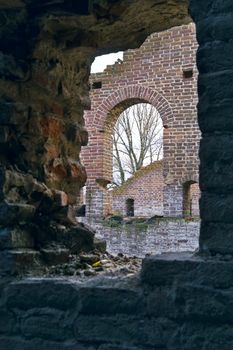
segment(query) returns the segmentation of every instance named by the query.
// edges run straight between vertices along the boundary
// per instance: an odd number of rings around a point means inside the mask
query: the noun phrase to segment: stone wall
[[[105,223],[93,223],[92,226],[96,231],[96,237],[106,240],[108,252],[114,255],[121,253],[131,256],[135,256],[143,258],[146,254],[150,254],[154,255],[166,252],[182,252],[186,251],[193,252],[198,249],[199,244],[198,239],[199,241],[200,221],[186,221],[182,219],[158,219],[153,223],[144,223],[118,224],[117,227],[110,227]]]
[[[147,166],[143,167],[134,174],[134,176],[127,180],[123,185],[118,188],[112,190],[112,212],[117,213],[124,216],[127,216],[127,199],[132,199],[134,202],[133,206],[134,208],[134,216],[144,216],[163,215],[163,190],[164,186],[163,169],[163,161],[158,161]]]
[[[232,226],[233,222],[232,187],[232,37],[233,2],[228,0],[190,0],[190,10],[197,26],[197,34],[199,45],[197,60],[200,73],[199,82],[199,98],[198,117],[203,136],[200,149],[200,181],[202,193],[201,208],[202,223],[200,237],[201,249],[199,255],[174,254],[144,259],[140,278],[96,280],[82,285],[73,281],[49,279],[8,280],[0,279],[0,344],[3,350],[46,350],[50,349],[121,350],[165,350],[228,350],[233,348],[233,318],[232,307],[233,297]],[[183,21],[187,10],[187,1],[158,2],[143,0],[140,8],[136,0],[129,3],[125,1],[117,1],[117,8],[109,7],[110,1],[101,1],[103,8],[97,6],[96,15],[101,23],[99,37],[103,31],[108,33],[106,41],[101,41],[101,47],[120,47],[123,40],[126,46],[137,44],[146,31],[160,30],[169,25]],[[21,44],[32,43],[38,33],[34,25],[40,23],[46,26],[46,31],[39,36],[43,40],[53,33],[58,24],[63,24],[59,29],[59,35],[51,41],[56,44],[69,32],[67,43],[72,49],[72,27],[76,22],[69,16],[65,26],[62,9],[57,2],[43,2],[43,9],[35,7],[38,2],[29,2],[30,17],[25,10],[25,2],[10,0],[0,2],[2,28],[1,45],[4,49],[3,67],[6,60],[9,67],[15,66],[8,54],[16,53],[17,70],[29,53]],[[8,71],[4,83],[4,95],[16,90],[24,96],[24,81],[18,82],[15,73]],[[76,13],[84,13],[88,29],[83,23],[84,33],[83,37],[87,40],[90,27],[85,11],[77,1]],[[19,207],[17,211],[13,206],[13,213],[17,213],[20,222],[32,222]],[[10,164],[16,174],[19,172],[11,153],[5,164]],[[8,211],[4,211],[8,221],[3,224],[8,226],[12,219]],[[66,1],[65,14],[66,18],[70,2]],[[18,97],[14,98],[14,107],[20,107],[17,103]],[[54,22],[54,13],[62,17]],[[21,195],[22,204],[25,195],[22,190]],[[46,50],[47,55],[55,51]],[[64,41],[58,49],[64,48]],[[50,10],[53,3],[56,7]],[[0,190],[2,201],[4,196]]]
[[[198,182],[198,152],[200,133],[197,123],[197,114],[196,110],[197,98],[197,84],[196,53],[197,45],[195,37],[195,28],[194,24],[180,27],[176,27],[160,33],[155,33],[149,36],[139,49],[125,51],[122,63],[107,67],[104,72],[90,75],[90,87],[91,109],[85,112],[85,120],[89,135],[89,143],[82,153],[82,159],[87,171],[88,178],[87,183],[87,214],[92,217],[107,214],[111,205],[111,197],[96,184],[96,180],[101,179],[112,182],[112,148],[111,135],[114,124],[122,111],[135,103],[144,102],[150,103],[158,110],[163,121],[164,131],[163,141],[164,147],[164,214],[170,216],[183,216],[183,184],[188,181]]]
[[[150,0],[135,0],[131,3],[120,0],[116,3],[108,0],[73,1],[47,0],[40,1],[0,0],[0,164],[0,259],[3,270],[11,270],[9,261],[22,261],[26,271],[31,265],[31,261],[35,255],[42,255],[40,251],[49,245],[61,245],[70,250],[70,240],[66,238],[73,236],[79,248],[84,248],[81,227],[77,226],[71,206],[76,202],[77,194],[86,181],[86,172],[80,160],[81,147],[87,144],[88,135],[84,125],[83,110],[90,108],[88,77],[91,64],[96,55],[113,51],[117,48],[122,50],[138,47],[151,32],[163,30],[173,25],[188,23],[190,19],[187,14],[187,1],[177,2],[177,7],[165,6]],[[93,248],[93,234],[86,229],[86,238],[90,244],[89,249]],[[132,17],[134,21],[128,21],[128,17]],[[140,15],[141,10],[144,14],[143,19]]]
[[[221,262],[211,259],[203,259],[180,253],[179,255],[161,256],[155,258],[151,257],[144,260],[141,275],[122,278],[95,278],[85,282],[78,282],[77,280],[36,278],[17,281],[7,285],[2,285],[0,301],[0,344],[1,350],[47,350],[51,349],[66,350],[169,350],[217,350],[221,349],[228,350],[232,349],[232,321],[233,317],[232,306],[232,262],[226,261]]]

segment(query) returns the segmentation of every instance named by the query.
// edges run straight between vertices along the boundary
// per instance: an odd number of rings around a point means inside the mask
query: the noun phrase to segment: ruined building
[[[129,50],[124,53],[123,62],[109,66],[101,73],[92,74],[90,78],[90,87],[91,109],[84,113],[86,127],[89,134],[89,143],[82,151],[82,160],[87,172],[86,215],[92,218],[109,214],[114,210],[112,203],[112,193],[100,186],[98,180],[103,179],[107,182],[112,182],[112,135],[114,126],[122,111],[136,103],[149,103],[157,109],[163,122],[163,190],[163,198],[160,204],[163,209],[157,212],[155,208],[154,214],[161,214],[165,216],[182,217],[188,210],[187,205],[191,184],[198,183],[198,153],[200,133],[197,121],[197,80],[196,57],[197,45],[195,35],[195,24],[190,24],[150,35],[138,49]],[[138,196],[145,197],[142,191]],[[148,211],[148,216],[153,213]],[[116,204],[116,197],[113,202]]]
[[[0,156],[1,162],[0,197],[0,350],[43,350],[47,349],[68,350],[143,350],[178,350],[182,349],[193,350],[228,350],[233,348],[233,311],[232,307],[233,291],[233,254],[232,235],[233,229],[232,165],[233,95],[232,74],[233,4],[231,0],[95,0],[83,1],[61,0],[0,0],[0,125]],[[88,85],[90,66],[95,56],[105,53],[139,47],[150,34],[190,22],[189,13],[196,26],[198,46],[197,58],[198,76],[198,121],[202,136],[200,146],[200,180],[201,196],[200,209],[201,223],[199,251],[194,254],[172,254],[144,258],[140,275],[118,280],[113,278],[95,279],[85,282],[66,279],[40,278],[15,279],[12,274],[19,261],[27,270],[32,255],[41,254],[41,250],[52,241],[56,243],[62,242],[77,251],[93,244],[93,238],[90,232],[74,224],[69,208],[75,201],[76,193],[85,182],[86,176],[85,171],[79,160],[81,146],[87,144],[87,133],[84,127],[83,110],[90,108]]]

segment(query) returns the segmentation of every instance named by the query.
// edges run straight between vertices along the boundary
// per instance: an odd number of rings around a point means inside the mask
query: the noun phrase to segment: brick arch
[[[93,125],[100,128],[104,128],[106,122],[109,114],[116,106],[124,103],[124,108],[122,108],[122,111],[136,103],[149,103],[157,109],[160,114],[164,126],[168,126],[172,124],[173,118],[173,112],[171,107],[169,103],[165,97],[157,91],[143,86],[134,85],[132,86],[126,87],[118,90],[113,93],[108,95],[102,103],[101,103],[93,120]],[[128,105],[126,104],[128,100]]]
[[[196,173],[190,173],[192,174],[187,174],[180,179],[180,184],[183,185],[183,184],[191,182],[192,183],[197,183],[198,185],[199,181],[199,175]]]

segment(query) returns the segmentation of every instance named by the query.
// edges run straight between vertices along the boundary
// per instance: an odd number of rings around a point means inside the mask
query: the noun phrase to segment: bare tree
[[[143,103],[140,103],[126,109],[120,116],[114,128],[112,137],[113,141],[113,174],[114,182],[118,185],[123,184],[127,178],[131,176],[144,165],[149,164],[162,157],[163,149],[163,127],[161,118],[157,110],[151,105]]]

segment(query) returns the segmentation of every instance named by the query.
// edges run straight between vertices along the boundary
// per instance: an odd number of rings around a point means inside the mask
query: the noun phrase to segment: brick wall
[[[88,223],[95,229],[97,238],[106,240],[107,246],[107,251],[111,254],[116,255],[120,252],[129,256],[136,256],[142,258],[147,254],[151,254],[153,255],[170,252],[177,252],[188,251],[193,252],[198,248],[199,242],[200,221],[174,218],[159,218],[155,220],[141,223],[134,222],[130,224],[122,223],[112,227],[107,225],[105,221],[101,220],[88,220]],[[83,223],[87,222],[85,218],[80,218]]]
[[[178,27],[163,32],[151,34],[139,49],[125,51],[123,63],[107,67],[104,72],[91,75],[90,80],[91,91],[90,95],[92,104],[91,110],[85,112],[85,118],[86,126],[89,132],[89,144],[82,152],[82,160],[86,168],[88,177],[87,186],[87,213],[91,216],[100,216],[107,213],[111,207],[111,195],[96,185],[96,179],[103,178],[112,181],[112,150],[111,135],[114,124],[122,111],[135,103],[144,102],[150,103],[158,110],[163,121],[164,129],[163,137],[164,149],[164,214],[170,216],[183,216],[183,184],[189,181],[198,182],[198,146],[200,138],[200,134],[197,122],[197,70],[195,65],[197,44],[195,37],[195,29],[194,24]]]
[[[127,216],[127,199],[134,199],[134,216],[144,216],[163,215],[163,189],[164,185],[163,174],[163,161],[157,161],[147,166],[142,168],[136,172],[134,176],[129,179],[121,186],[117,188],[112,191],[112,208],[113,212],[117,212],[123,216]]]

